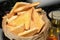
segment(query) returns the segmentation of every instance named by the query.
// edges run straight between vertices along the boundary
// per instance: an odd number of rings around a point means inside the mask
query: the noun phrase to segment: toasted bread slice
[[[24,24],[24,19],[23,15],[21,15],[19,16],[10,22],[9,23],[14,25],[17,26],[21,24]]]
[[[8,18],[12,17],[15,13],[14,12],[15,9],[19,7],[24,6],[30,3],[20,2],[16,2],[16,3],[10,12],[8,16]]]
[[[36,26],[38,30],[38,33],[40,31],[44,24],[44,20],[43,22],[42,17],[40,17],[40,16],[34,8],[33,15],[33,19]]]
[[[24,26],[23,24],[23,26],[15,27],[13,28],[15,29],[10,30],[11,33],[17,35],[20,33],[21,33],[25,31],[24,28],[25,30]]]
[[[31,20],[32,8],[30,9],[26,12],[24,16],[25,18],[24,17],[25,23],[25,29],[28,30],[30,25]]]
[[[34,28],[27,31],[25,31],[23,32],[18,34],[18,36],[29,37],[27,36],[32,36],[37,33],[37,28]]]
[[[14,10],[14,12],[18,12],[21,11],[26,10],[34,6],[36,6],[40,3],[38,2],[34,2],[36,3],[29,4],[25,6],[17,8],[18,9]]]

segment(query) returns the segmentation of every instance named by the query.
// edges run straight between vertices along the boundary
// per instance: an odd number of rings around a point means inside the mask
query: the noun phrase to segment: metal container
[[[55,35],[59,38],[57,39],[59,40],[60,30],[60,10],[58,10],[50,12],[49,16],[51,19],[52,26],[56,28],[53,28],[54,30]]]

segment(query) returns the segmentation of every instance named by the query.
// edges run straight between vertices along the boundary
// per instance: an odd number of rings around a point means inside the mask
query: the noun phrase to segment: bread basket
[[[29,37],[19,37],[14,35],[10,33],[6,27],[6,22],[7,16],[4,16],[2,23],[2,28],[5,35],[5,36],[11,40],[14,40],[12,39],[17,40],[46,40],[46,39],[48,35],[48,31],[51,26],[49,19],[47,17],[45,12],[43,10],[41,13],[43,16],[44,14],[43,19],[45,22],[45,24],[43,28],[40,32],[40,33],[37,34],[33,36]]]

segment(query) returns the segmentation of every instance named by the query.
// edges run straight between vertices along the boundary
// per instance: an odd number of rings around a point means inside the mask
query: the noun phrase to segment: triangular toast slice
[[[41,18],[37,11],[33,8],[34,12],[33,10],[33,20],[38,30],[38,32],[39,32],[45,23],[44,22],[42,19],[42,16]]]
[[[27,31],[25,31],[23,32],[18,34],[18,36],[20,36],[27,37],[32,36],[37,33],[37,28],[33,28]]]
[[[12,17],[15,13],[14,12],[15,9],[19,7],[25,6],[26,5],[30,3],[20,2],[16,2],[16,3],[10,12],[8,16],[8,18]]]
[[[30,25],[31,20],[32,8],[28,10],[27,11],[24,16],[25,24],[25,29],[28,30]]]

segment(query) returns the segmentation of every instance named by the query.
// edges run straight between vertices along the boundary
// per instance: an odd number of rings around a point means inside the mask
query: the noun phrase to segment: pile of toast
[[[6,25],[8,31],[13,34],[19,36],[25,37],[29,37],[34,35],[40,32],[43,27],[45,23],[42,18],[44,16],[39,13],[43,10],[40,8],[36,9],[35,7],[40,4],[39,3],[39,2],[32,3],[18,2],[17,2],[9,13],[8,15],[7,13],[7,18],[8,16],[6,23],[7,27]]]

